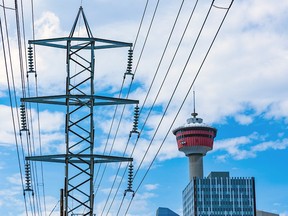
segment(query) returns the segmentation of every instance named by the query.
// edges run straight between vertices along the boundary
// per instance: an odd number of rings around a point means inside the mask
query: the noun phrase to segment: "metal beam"
[[[79,37],[72,37],[74,38],[68,37],[60,37],[58,38],[45,39],[33,40],[29,40],[28,43],[29,44],[39,45],[52,47],[56,48],[67,49],[67,41],[69,41],[74,42],[72,41],[78,42],[82,41],[83,42],[96,42],[100,44],[95,45],[94,49],[100,49],[115,48],[126,47],[130,47],[134,44],[130,43],[124,42],[106,39],[99,38]],[[78,45],[73,45],[69,48],[71,49],[79,49],[84,47],[85,46],[80,44]],[[86,47],[83,49],[91,49],[91,47]]]
[[[41,103],[59,105],[67,105],[66,99],[75,99],[75,101],[68,101],[69,105],[76,106],[80,106],[89,103],[90,100],[96,100],[93,105],[96,106],[110,105],[125,104],[139,104],[139,100],[135,100],[118,98],[109,97],[105,96],[93,95],[55,95],[51,96],[42,96],[38,97],[20,98],[21,102],[28,102]]]
[[[50,162],[61,163],[65,163],[66,159],[68,159],[72,163],[90,163],[90,159],[94,159],[94,164],[99,163],[103,163],[122,162],[129,162],[133,161],[133,158],[124,157],[112,156],[103,155],[95,154],[82,154],[78,155],[72,154],[57,154],[53,155],[33,156],[25,157],[26,160],[35,161]]]

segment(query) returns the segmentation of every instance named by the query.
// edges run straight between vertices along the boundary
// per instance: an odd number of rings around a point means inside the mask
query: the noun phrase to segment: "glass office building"
[[[168,208],[160,207],[157,209],[156,216],[180,216]]]
[[[183,216],[231,216],[256,216],[255,182],[253,177],[251,178],[241,178],[243,177],[230,178],[229,172],[211,172],[207,178],[200,178],[194,177],[183,191]]]

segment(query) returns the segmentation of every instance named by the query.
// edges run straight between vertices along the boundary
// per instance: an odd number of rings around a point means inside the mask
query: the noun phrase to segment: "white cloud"
[[[145,183],[144,188],[148,191],[156,190],[158,188],[159,184],[146,184]]]
[[[277,120],[283,118],[285,119],[285,123],[288,123],[288,100],[282,100],[284,101],[279,101],[274,103],[270,106],[269,107],[268,112],[267,110],[266,116],[267,118],[271,118]]]
[[[46,110],[44,110],[40,112],[40,123],[41,131],[45,133],[59,131],[62,129],[63,129],[65,122],[65,114],[61,112]],[[36,128],[36,124],[35,122],[35,126]],[[34,115],[36,115],[35,113]],[[35,118],[36,120],[36,117]]]
[[[119,183],[122,178],[122,177],[118,175],[119,176],[112,175],[114,176],[110,176],[109,179],[110,182],[114,182],[115,177],[116,178],[115,182],[117,183],[118,182]]]
[[[21,185],[20,179],[20,175],[17,173],[6,177],[2,183],[3,183],[0,190],[0,198],[1,196],[0,203],[1,209],[8,211],[5,213],[9,213],[8,215],[16,214],[20,214],[20,212],[24,211],[23,189]],[[13,212],[12,211],[13,208]]]
[[[18,173],[16,174],[15,174],[12,176],[7,177],[7,181],[12,184],[20,186],[22,185],[21,178],[20,174]]]
[[[155,197],[155,194],[147,192],[143,193],[137,193],[134,198],[133,201],[133,206],[132,204],[128,214],[126,215],[133,216],[147,216],[151,216],[155,215],[155,212],[152,212],[151,209],[151,205],[148,201],[152,198]]]
[[[247,136],[238,137],[216,141],[214,146],[214,150],[213,153],[217,153],[216,158],[221,161],[225,161],[230,157],[237,160],[241,160],[249,158],[253,158],[257,156],[257,153],[264,151],[270,150],[282,150],[288,148],[288,140],[285,138],[281,140],[266,141],[262,141],[264,137],[256,133],[254,133],[250,135],[246,137]],[[216,152],[219,152],[220,150],[220,155]],[[225,152],[224,154],[221,152]]]
[[[283,138],[285,139],[281,140],[278,140],[266,142],[261,143],[256,145],[251,148],[252,151],[257,152],[265,151],[269,149],[278,150],[282,150],[287,148],[288,146],[288,139]]]
[[[241,124],[244,125],[248,125],[252,123],[253,121],[253,117],[251,116],[244,115],[238,114],[236,115],[235,116],[235,120]]]
[[[62,36],[64,35],[59,35],[63,32],[60,29],[60,20],[58,16],[52,12],[50,12],[48,11],[43,13],[40,19],[36,20],[35,24],[36,34],[36,38],[43,38],[41,39],[48,38],[52,38]]]
[[[12,121],[12,117],[10,108],[8,106],[0,105],[1,112],[0,113],[0,117],[3,123],[1,124],[0,125],[0,135],[1,141],[0,145],[4,146],[8,146],[12,143],[14,142],[14,137]]]

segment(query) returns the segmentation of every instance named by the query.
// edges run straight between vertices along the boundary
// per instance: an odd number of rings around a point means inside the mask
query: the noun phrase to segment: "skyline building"
[[[199,178],[195,177],[189,183],[183,191],[183,216],[216,216],[220,215],[225,216],[256,216],[255,182],[253,177],[249,178],[239,177],[230,177],[228,172],[212,172],[205,178]]]

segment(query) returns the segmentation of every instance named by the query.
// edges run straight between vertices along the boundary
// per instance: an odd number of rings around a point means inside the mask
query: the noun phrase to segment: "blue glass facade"
[[[157,216],[180,216],[168,208],[159,207],[157,210],[156,215]]]
[[[230,178],[228,172],[213,172],[206,178],[194,178],[186,187],[183,192],[183,216],[230,216],[256,216],[255,183],[254,178]]]

